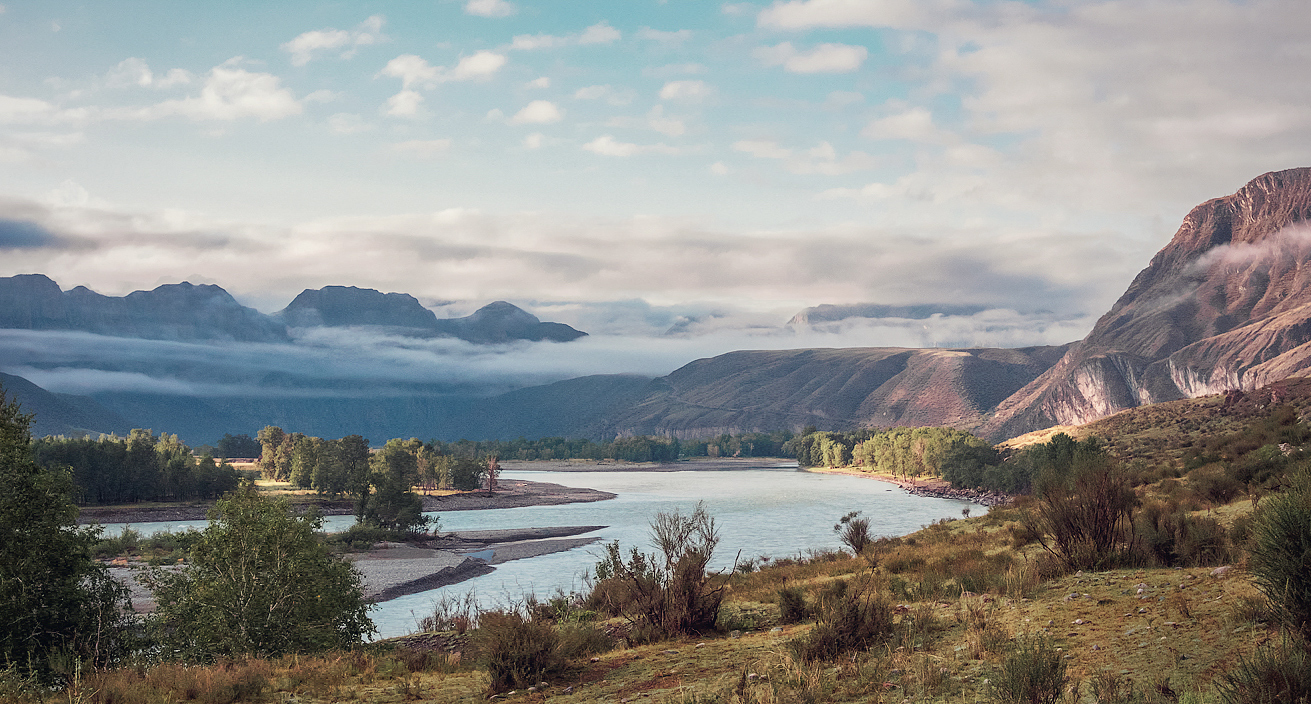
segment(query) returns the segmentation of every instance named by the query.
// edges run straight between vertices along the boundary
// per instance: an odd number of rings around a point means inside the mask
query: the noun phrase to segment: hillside
[[[90,398],[52,393],[19,376],[0,373],[0,382],[9,400],[18,402],[23,413],[34,414],[31,430],[34,436],[59,435],[74,436],[116,433],[124,436],[134,427],[140,427],[124,417],[106,408]]]
[[[734,352],[691,363],[652,383],[650,392],[628,409],[619,409],[609,424],[614,434],[671,435],[682,438],[704,437],[717,434],[801,428],[810,424],[822,429],[866,426],[937,425],[975,428],[992,407],[1047,369],[1065,351],[1065,347],[1034,347],[1017,349],[918,350],[899,348],[864,348]]]
[[[1192,209],[1173,238],[1152,260],[1084,340],[1074,345],[1059,363],[1000,405],[981,433],[1000,440],[1051,425],[1085,423],[1127,408],[1237,389],[1249,390],[1311,369],[1311,258],[1311,229],[1304,223],[1311,214],[1311,169],[1302,168],[1260,175],[1231,196],[1211,200]]]

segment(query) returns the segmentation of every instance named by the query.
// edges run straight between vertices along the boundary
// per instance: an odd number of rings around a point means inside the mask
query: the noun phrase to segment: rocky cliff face
[[[1231,196],[1214,199],[1191,210],[1171,242],[1160,251],[1083,341],[1075,344],[1059,363],[1005,401],[979,432],[996,440],[1056,424],[1084,423],[1138,405],[1215,393],[1230,389],[1252,389],[1311,368],[1311,247],[1311,169],[1303,168],[1261,175]]]
[[[230,340],[263,342],[288,340],[285,327],[256,310],[243,306],[219,286],[184,283],[160,286],[150,291],[136,291],[124,297],[105,296],[80,286],[64,293],[57,283],[42,274],[0,278],[0,327],[39,330],[76,330],[114,336],[172,340]]]

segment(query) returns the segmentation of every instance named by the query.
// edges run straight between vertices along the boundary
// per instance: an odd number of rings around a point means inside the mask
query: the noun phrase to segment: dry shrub
[[[131,668],[97,672],[91,675],[77,690],[85,690],[85,700],[99,704],[151,704],[158,701],[192,701],[201,704],[228,704],[259,699],[269,688],[273,669],[267,661],[260,658],[238,661],[223,661],[207,666],[190,666],[171,662],[159,664],[147,670]]]
[[[562,667],[564,663],[560,650],[560,636],[551,624],[526,618],[518,612],[491,611],[481,614],[479,629],[473,633],[473,644],[480,666],[486,669],[490,677],[492,691],[499,692],[522,688],[535,684]]]
[[[1013,651],[1006,657],[1001,666],[991,679],[991,692],[994,700],[1008,704],[1054,704],[1059,701],[1067,687],[1071,682],[1066,673],[1066,664],[1048,636],[1040,634],[1019,637]]]
[[[830,661],[843,654],[867,648],[892,636],[894,628],[891,606],[866,585],[851,585],[841,581],[836,583],[844,586],[821,600],[819,606],[819,618],[809,633],[789,641],[788,647],[796,657],[805,662]]]
[[[784,624],[794,624],[805,620],[810,614],[810,608],[806,601],[804,593],[798,586],[779,588],[777,595],[777,603],[780,614],[780,622]]]
[[[1041,545],[1070,569],[1100,569],[1116,565],[1124,555],[1123,545],[1129,541],[1137,498],[1117,463],[1105,455],[1076,456],[1067,478],[1047,474],[1039,483],[1033,511],[1026,516],[1025,523],[1040,536]]]
[[[1134,521],[1135,543],[1144,560],[1162,566],[1199,566],[1223,564],[1233,561],[1234,555],[1224,528],[1212,517],[1194,515],[1169,503],[1152,502],[1145,505]]]

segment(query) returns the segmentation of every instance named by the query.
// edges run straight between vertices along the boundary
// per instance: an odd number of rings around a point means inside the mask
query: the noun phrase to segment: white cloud
[[[691,102],[698,102],[713,94],[713,89],[703,81],[697,80],[668,81],[659,92],[659,97],[664,100],[669,100]]]
[[[162,76],[156,76],[144,60],[136,57],[131,57],[124,60],[108,72],[106,76],[106,84],[111,87],[131,86],[163,88],[190,83],[194,78],[189,72],[179,68],[172,69]]]
[[[757,15],[757,24],[762,27],[797,30],[816,28],[865,27],[881,27],[908,28],[962,5],[954,0],[882,0],[875,2],[864,0],[791,0],[786,2],[777,2]]]
[[[484,80],[493,76],[507,63],[507,59],[504,55],[485,50],[481,50],[471,55],[462,57],[455,67],[449,72],[447,80],[455,81]]]
[[[482,50],[461,58],[454,67],[434,66],[418,55],[406,54],[395,57],[377,74],[401,79],[403,90],[389,98],[384,108],[384,113],[391,116],[412,118],[419,116],[424,97],[415,89],[430,89],[442,83],[456,81],[486,80],[495,75],[508,61],[504,55],[489,51]]]
[[[327,123],[329,130],[336,134],[342,135],[353,134],[366,131],[373,129],[373,125],[365,122],[361,116],[357,114],[347,113],[336,113],[328,118]]]
[[[510,16],[517,12],[515,5],[505,0],[469,0],[465,3],[464,10],[465,14],[491,18],[502,18]]]
[[[612,135],[607,134],[599,137],[586,144],[581,148],[599,155],[617,157],[627,157],[644,154],[660,154],[671,155],[680,153],[679,149],[661,143],[650,145],[643,145],[621,142],[615,139]]]
[[[433,66],[420,56],[412,54],[403,54],[389,61],[379,74],[402,79],[402,88],[409,89],[413,86],[422,87],[432,87],[437,84],[445,69],[439,66]]]
[[[799,152],[782,146],[772,140],[741,140],[732,144],[732,149],[763,159],[783,160],[788,171],[797,174],[816,174],[834,176],[872,168],[876,163],[873,157],[863,152],[855,151],[840,159],[831,143],[823,141],[813,148]]]
[[[692,37],[692,31],[688,29],[682,29],[674,31],[663,31],[647,27],[642,27],[637,34],[639,38],[657,42],[663,44],[680,44],[688,40]]]
[[[509,49],[523,51],[555,48],[570,45],[570,38],[544,34],[542,35],[517,35],[513,38]]]
[[[404,90],[388,98],[385,107],[385,114],[398,117],[414,117],[418,115],[424,100],[423,96],[416,91]]]
[[[808,51],[797,50],[790,42],[783,42],[773,47],[759,47],[753,51],[753,56],[767,66],[781,66],[790,73],[810,74],[817,73],[846,73],[859,69],[868,55],[866,47],[831,43],[821,44]]]
[[[302,101],[305,103],[329,103],[340,99],[343,94],[325,89],[320,89],[306,95]]]
[[[648,124],[654,130],[668,136],[675,137],[685,134],[686,130],[686,126],[682,120],[671,116],[665,116],[662,105],[656,105],[648,114]]]
[[[535,150],[542,147],[545,138],[543,134],[539,132],[534,132],[524,137],[523,141],[523,145],[526,149]]]
[[[637,95],[631,89],[617,90],[608,85],[587,86],[576,90],[573,97],[578,100],[605,100],[609,105],[620,106],[631,104]]]
[[[728,174],[730,169],[721,161],[715,162],[708,167],[708,170],[713,174],[720,176]]]
[[[610,44],[621,39],[622,35],[620,31],[609,25],[606,21],[603,20],[585,29],[578,39],[578,44],[583,45],[606,44]]]
[[[166,101],[142,110],[118,113],[128,118],[153,119],[175,115],[199,121],[217,120],[228,121],[245,118],[254,118],[264,122],[301,114],[303,107],[290,91],[282,87],[279,78],[271,74],[253,72],[237,67],[243,61],[242,57],[237,57],[211,69],[199,96]]]
[[[420,159],[431,159],[442,155],[450,149],[452,143],[451,139],[438,139],[436,140],[410,140],[392,144],[390,148],[393,152]]]
[[[901,139],[919,142],[935,142],[939,143],[950,140],[951,136],[939,129],[934,124],[931,112],[924,107],[916,107],[901,112],[871,121],[861,132],[862,136],[877,139]]]
[[[376,44],[386,40],[381,30],[385,20],[381,15],[375,15],[368,18],[353,30],[324,29],[305,32],[282,45],[283,51],[290,53],[292,65],[303,66],[315,58],[316,53],[341,49],[340,58],[351,58],[358,47]]]
[[[46,101],[33,98],[23,98],[0,95],[0,124],[45,122],[58,113],[57,107]]]
[[[545,89],[551,87],[551,77],[543,76],[526,83],[527,87],[538,89]]]
[[[563,119],[564,114],[562,110],[552,102],[544,100],[534,100],[524,107],[508,121],[512,124],[549,124],[557,122]]]
[[[725,3],[721,5],[721,13],[730,16],[742,16],[756,12],[758,8],[753,3]]]
[[[563,36],[546,34],[528,35],[517,35],[513,37],[509,48],[513,50],[527,51],[558,48],[574,45],[586,45],[609,44],[622,39],[622,33],[603,20],[585,29],[580,33]]]

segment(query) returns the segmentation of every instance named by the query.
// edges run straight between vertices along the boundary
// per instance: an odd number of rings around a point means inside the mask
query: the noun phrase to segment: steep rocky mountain
[[[253,342],[275,342],[288,340],[285,326],[254,309],[243,306],[218,286],[183,283],[160,286],[150,291],[137,291],[122,297],[105,296],[81,286],[65,292],[52,279],[40,274],[0,277],[0,327],[37,330],[74,330],[114,336],[169,340],[229,340]]]
[[[544,322],[535,316],[505,301],[496,301],[463,318],[440,319],[411,295],[400,293],[383,293],[376,290],[353,287],[329,286],[318,290],[307,289],[297,296],[286,308],[274,315],[293,327],[318,327],[367,326],[413,336],[448,335],[478,344],[495,344],[519,340],[566,342],[587,335],[563,323]]]
[[[684,438],[815,425],[822,429],[907,425],[946,425],[963,428],[975,428],[994,406],[1049,368],[1067,349],[1063,346],[1013,349],[942,349],[862,348],[735,352],[693,362],[653,382],[648,393],[628,409],[616,409],[609,423],[608,434],[662,434]]]
[[[50,435],[81,436],[114,433],[125,435],[134,427],[132,422],[87,397],[52,393],[21,377],[0,372],[0,383],[9,401],[17,401],[22,412],[33,415],[31,430],[34,437]]]
[[[1190,212],[1173,238],[1151,261],[1084,340],[1074,345],[1059,363],[999,405],[994,415],[979,431],[995,440],[1058,424],[1082,424],[1130,407],[1215,393],[1230,389],[1249,390],[1311,370],[1311,224],[1311,169],[1301,168],[1260,175],[1234,194],[1203,203]]]

